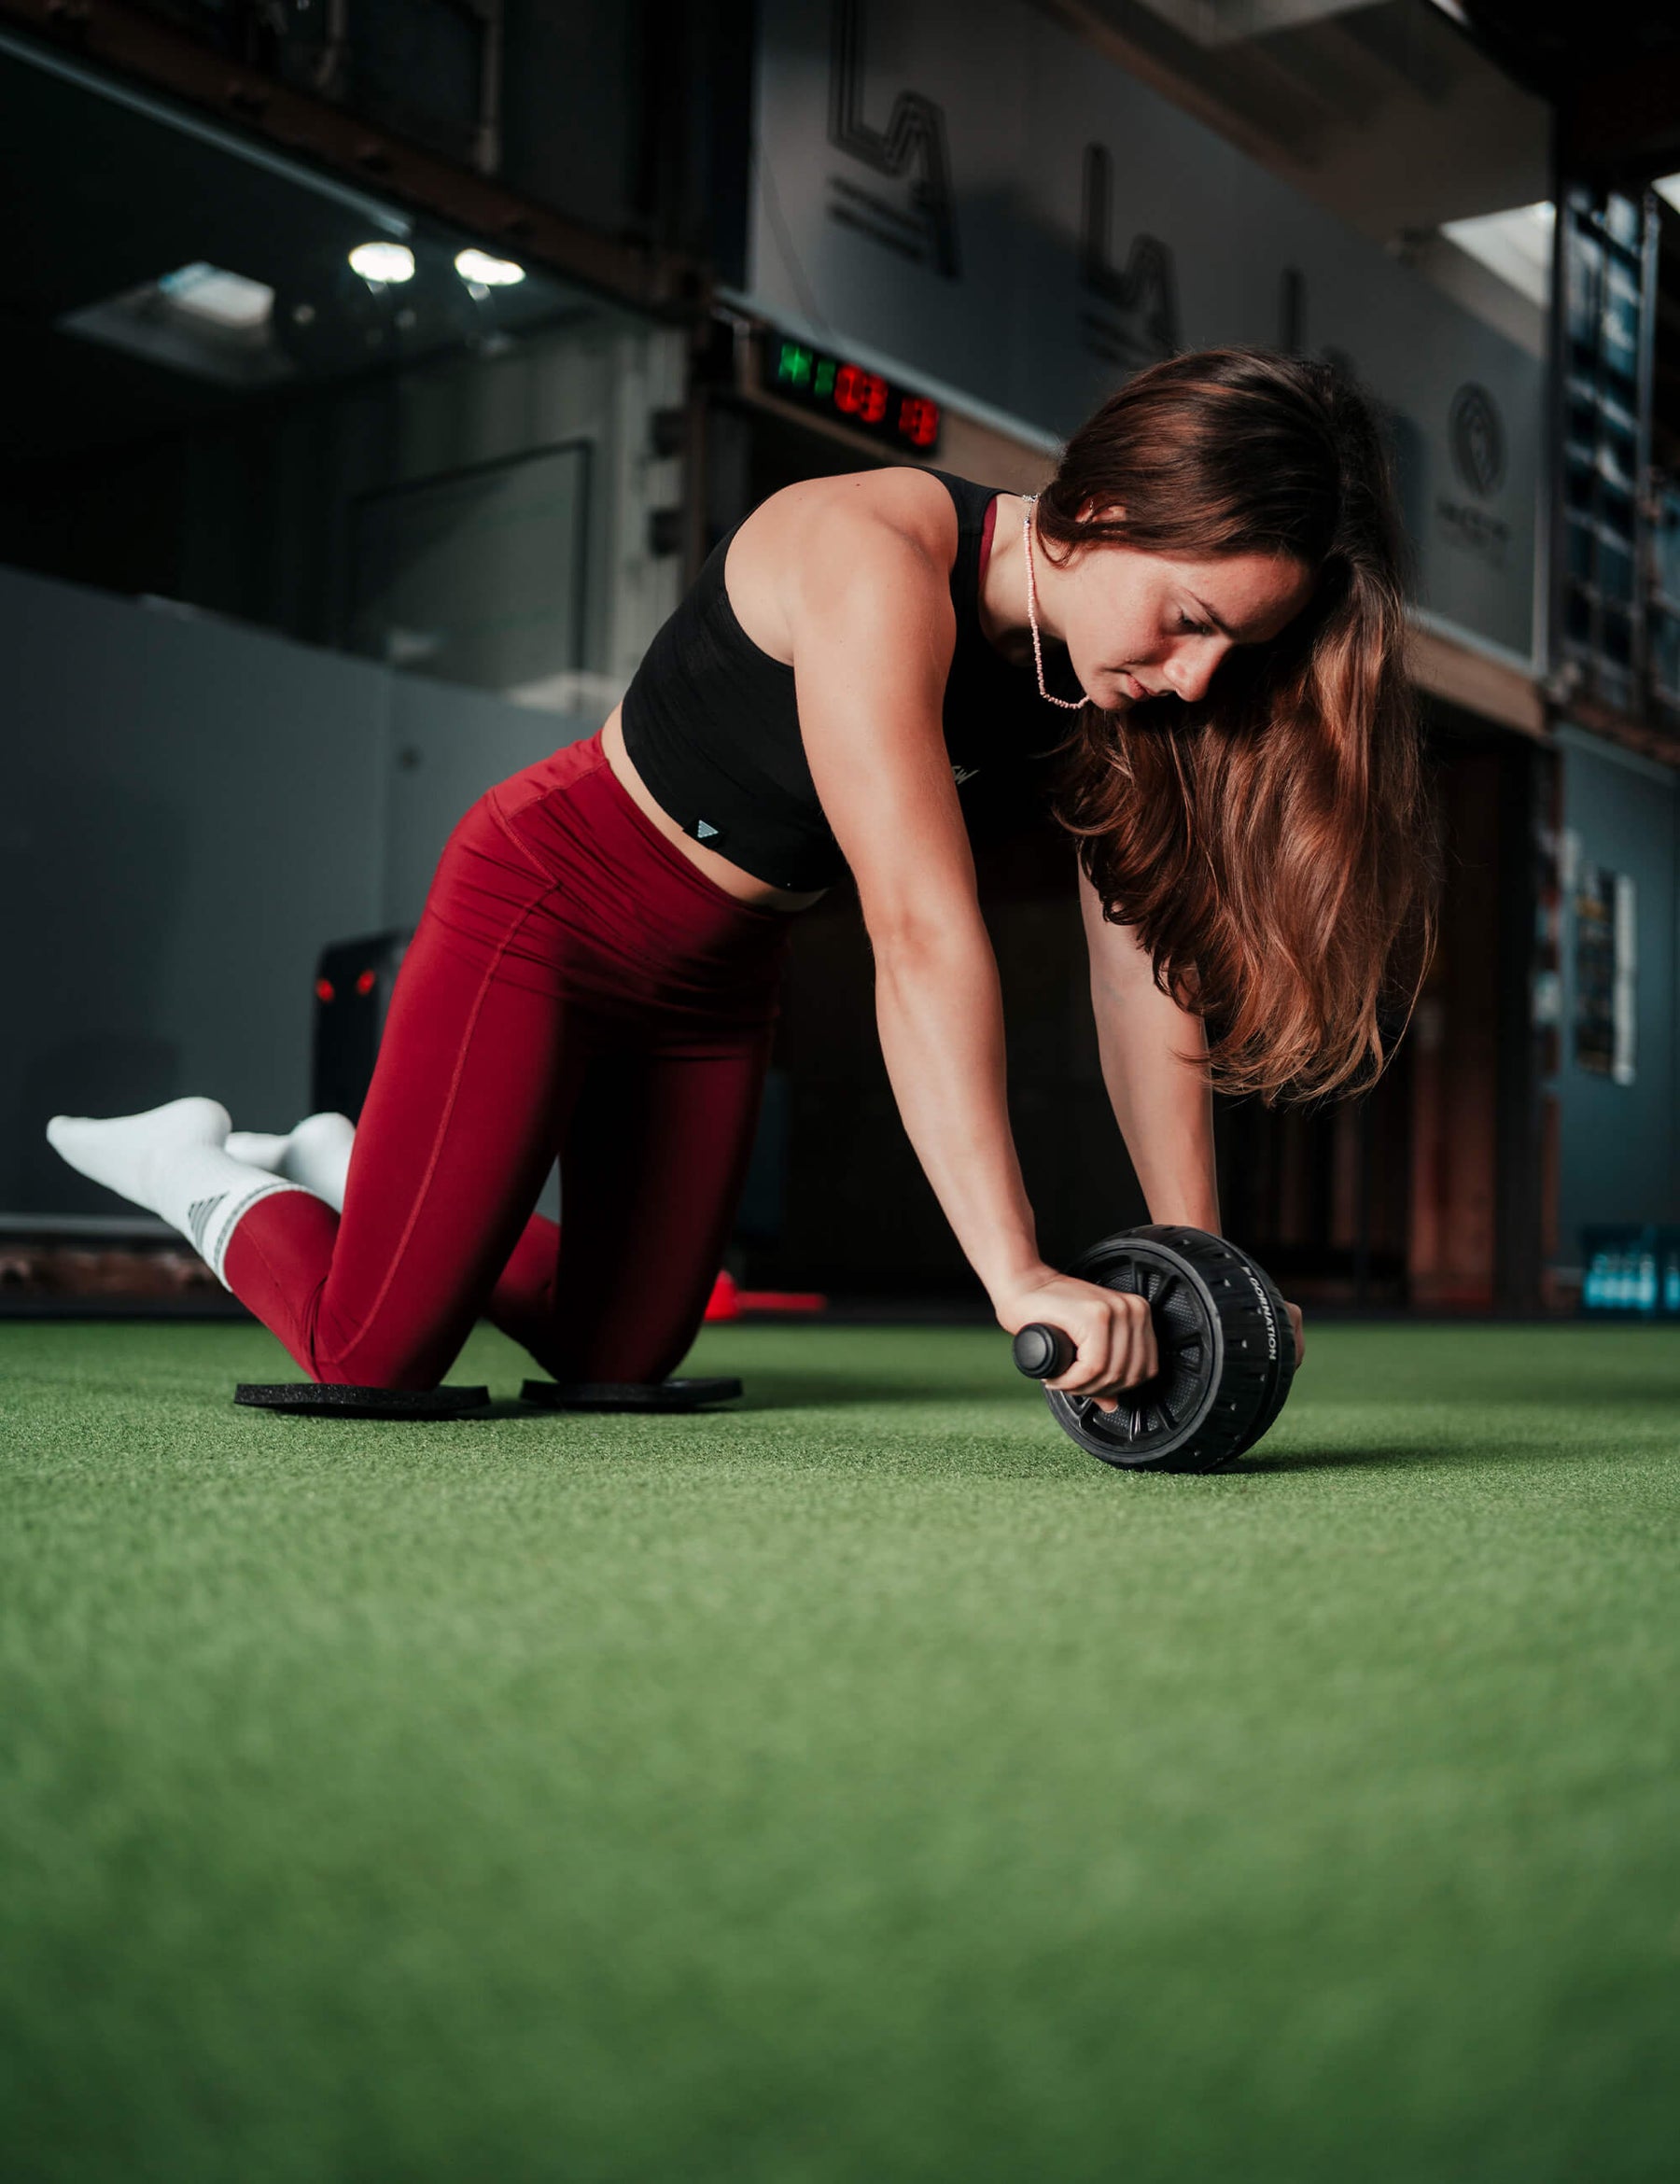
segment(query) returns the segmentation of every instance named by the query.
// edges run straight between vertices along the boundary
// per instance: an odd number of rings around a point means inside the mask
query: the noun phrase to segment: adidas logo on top
[[[717,836],[721,831],[703,819],[698,819],[696,823],[696,837],[702,841]]]
[[[213,1197],[193,1202],[189,1211],[189,1226],[195,1250],[203,1253],[205,1231],[211,1216],[223,1202],[227,1195],[225,1191]]]

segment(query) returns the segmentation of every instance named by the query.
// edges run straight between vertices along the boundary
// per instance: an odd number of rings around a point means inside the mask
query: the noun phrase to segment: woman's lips
[[[1123,670],[1118,675],[1125,694],[1135,702],[1145,700],[1150,694],[1134,676]]]

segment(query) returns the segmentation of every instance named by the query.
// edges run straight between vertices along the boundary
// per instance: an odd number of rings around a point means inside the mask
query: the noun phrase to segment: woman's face
[[[1114,545],[1090,549],[1053,571],[1051,585],[1041,583],[1046,623],[1066,644],[1073,670],[1088,697],[1102,710],[1121,710],[1145,698],[1170,693],[1186,703],[1200,700],[1223,660],[1236,647],[1270,643],[1307,604],[1314,586],[1309,569],[1292,556],[1252,553],[1207,559],[1185,558]]]

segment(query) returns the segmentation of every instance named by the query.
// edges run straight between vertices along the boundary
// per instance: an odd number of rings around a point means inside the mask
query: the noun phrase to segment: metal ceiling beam
[[[114,92],[131,84],[147,85],[191,110],[179,118],[159,105],[159,119],[192,127],[195,116],[216,117],[215,139],[231,150],[268,150],[301,183],[334,175],[512,252],[608,298],[664,315],[690,316],[707,305],[709,279],[696,260],[601,234],[482,175],[457,166],[358,118],[355,114],[236,63],[122,0],[0,0],[0,21],[29,35],[16,46],[36,45],[43,61],[73,64],[93,90],[109,70]]]
[[[1197,44],[1211,48],[1243,41],[1301,27],[1377,4],[1375,0],[1142,0],[1142,4]]]

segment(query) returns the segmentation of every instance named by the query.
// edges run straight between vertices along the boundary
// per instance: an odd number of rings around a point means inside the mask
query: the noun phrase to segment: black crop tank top
[[[823,813],[805,758],[796,705],[793,669],[762,651],[742,630],[727,595],[723,570],[734,530],[711,553],[692,590],[657,634],[624,696],[622,718],[627,754],[654,799],[691,835],[768,884],[794,891],[822,889],[842,877],[846,862]],[[977,609],[980,581],[989,546],[996,491],[949,474],[934,471],[953,497],[959,529],[949,585],[956,616],[956,643],[942,709],[946,747],[970,833],[976,840],[1020,830],[1046,809],[1048,760],[1066,729],[1039,695],[1033,672],[1005,661],[984,636]]]

